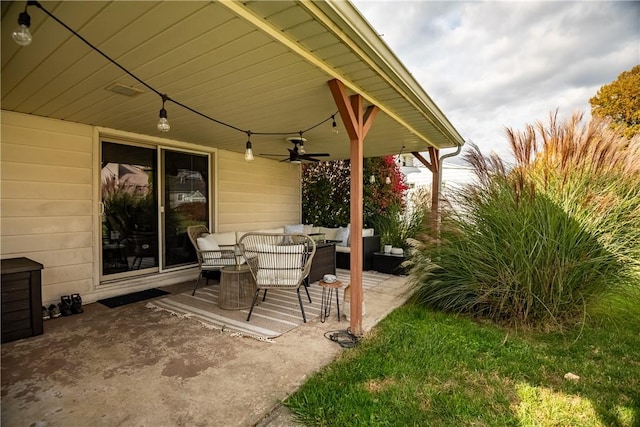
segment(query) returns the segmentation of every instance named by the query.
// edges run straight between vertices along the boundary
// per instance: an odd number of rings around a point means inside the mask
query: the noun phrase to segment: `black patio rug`
[[[110,308],[114,308],[133,303],[138,302],[168,294],[169,292],[160,289],[154,288],[149,289],[124,295],[98,300],[97,302],[106,306]]]

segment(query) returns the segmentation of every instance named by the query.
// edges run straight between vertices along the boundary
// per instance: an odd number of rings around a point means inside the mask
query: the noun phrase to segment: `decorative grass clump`
[[[484,157],[475,145],[465,159],[475,170],[479,181],[459,191],[452,200],[453,210],[444,215],[438,237],[413,241],[412,274],[415,301],[446,311],[469,313],[516,326],[566,326],[585,319],[587,315],[622,312],[626,304],[640,301],[640,147],[639,138],[629,140],[600,120],[583,124],[579,115],[561,124],[552,116],[548,126],[538,123],[521,133],[507,132],[516,163],[509,169],[497,156]]]

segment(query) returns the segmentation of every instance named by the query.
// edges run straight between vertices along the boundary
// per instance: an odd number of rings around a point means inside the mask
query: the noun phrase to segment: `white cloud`
[[[567,117],[576,112],[590,113],[589,100],[602,85],[615,80],[620,73],[640,63],[640,2],[533,2],[471,2],[387,1],[354,0],[355,5],[378,32],[463,136],[475,142],[486,155],[492,150],[510,159],[504,128],[522,129],[528,122],[547,121],[549,114],[558,110],[560,117]]]

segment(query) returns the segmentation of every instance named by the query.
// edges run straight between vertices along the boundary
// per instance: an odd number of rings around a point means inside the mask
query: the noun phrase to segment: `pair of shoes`
[[[58,305],[60,311],[62,316],[69,316],[73,314],[71,310],[72,303],[71,301],[71,297],[68,295],[64,296],[61,296],[61,301]]]
[[[48,309],[44,306],[42,306],[42,319],[45,320],[49,320],[50,318],[50,313]]]
[[[73,314],[79,314],[84,312],[84,311],[82,307],[82,300],[79,294],[76,293],[71,295],[71,310]]]
[[[61,316],[61,311],[60,313],[59,307],[54,304],[50,304],[48,308],[49,313],[51,318],[57,318]]]
[[[61,296],[61,302],[58,304],[59,312],[62,316],[69,316],[73,314],[79,314],[84,312],[82,305],[82,300],[79,294],[76,293],[71,295]]]

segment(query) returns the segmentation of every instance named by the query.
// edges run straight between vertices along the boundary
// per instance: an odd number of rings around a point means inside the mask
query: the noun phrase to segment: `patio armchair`
[[[300,286],[304,284],[304,279],[308,276],[316,249],[315,241],[309,236],[304,234],[267,233],[250,233],[242,236],[239,241],[240,252],[246,260],[257,287],[247,319],[249,322],[260,291],[264,289],[263,302],[266,298],[267,290],[276,288],[297,290],[296,291],[303,319],[306,324],[306,318],[300,292]],[[311,303],[311,299],[305,284],[305,290]]]
[[[194,296],[200,280],[203,275],[205,276],[208,284],[208,277],[207,273],[214,271],[219,272],[223,267],[243,263],[243,260],[238,258],[236,255],[235,247],[219,246],[212,237],[206,227],[201,225],[187,227],[187,234],[196,251],[200,273],[192,293]]]

